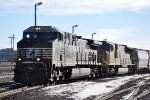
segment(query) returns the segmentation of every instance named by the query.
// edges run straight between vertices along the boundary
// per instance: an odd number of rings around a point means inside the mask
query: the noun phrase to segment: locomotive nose
[[[44,68],[45,66],[41,63],[29,63],[31,64],[27,63],[23,63],[25,64],[20,64],[14,71],[14,80],[17,82],[28,84],[35,83],[41,84],[46,81],[47,81],[47,77],[48,79],[46,72],[46,68]]]
[[[19,43],[18,41],[17,48],[52,48],[52,42],[49,41],[49,42],[43,39],[25,39],[21,40]]]
[[[52,42],[49,42],[45,40],[41,39],[23,39],[25,40],[21,40],[17,45],[18,47],[17,49],[18,53],[17,51],[17,56],[18,60],[17,58],[18,63],[21,62],[27,61],[38,62],[43,62],[41,61],[45,58],[51,58],[52,54]]]

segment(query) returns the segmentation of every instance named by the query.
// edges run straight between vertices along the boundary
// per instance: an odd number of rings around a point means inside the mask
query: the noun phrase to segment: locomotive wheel
[[[115,67],[114,70],[115,71],[114,75],[117,75],[118,73],[119,66],[117,67]]]
[[[59,81],[62,81],[63,77],[61,76],[59,76]]]
[[[64,80],[68,80],[67,74],[66,70],[63,74],[63,78]]]
[[[112,76],[113,76],[117,75],[118,71],[118,67],[111,67],[109,71],[109,75]]]
[[[102,67],[98,68],[98,77],[101,77],[102,75],[102,69],[101,68]]]
[[[98,78],[99,77],[98,73],[95,73],[95,77]]]
[[[90,74],[91,78],[93,78],[93,74]]]
[[[62,76],[59,76],[59,80],[69,80],[71,77],[72,73],[72,69],[61,69]]]
[[[56,82],[57,80],[56,73],[54,73],[53,81]]]
[[[104,67],[102,68],[102,72],[104,76],[105,77],[109,75],[108,70],[110,68]]]
[[[134,74],[134,67],[128,66],[128,74]]]
[[[107,73],[109,77],[112,76],[112,68],[110,66],[107,70]]]
[[[93,78],[95,73],[94,72],[94,68],[92,68],[90,69],[91,73],[90,71],[90,77]]]
[[[93,71],[94,74],[93,75],[97,78],[101,76],[101,68],[100,67],[96,67],[95,69],[94,67],[94,73]]]

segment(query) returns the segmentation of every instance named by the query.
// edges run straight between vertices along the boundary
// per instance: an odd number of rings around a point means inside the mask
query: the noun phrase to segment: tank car
[[[150,60],[149,56],[150,58],[150,54],[149,50],[139,49],[135,48],[134,51],[134,60],[137,72],[138,73],[145,73],[149,72],[149,65]]]

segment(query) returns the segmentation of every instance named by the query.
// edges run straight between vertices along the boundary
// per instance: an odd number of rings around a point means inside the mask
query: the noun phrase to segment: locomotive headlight
[[[21,58],[19,58],[18,61],[21,61]]]
[[[37,58],[37,61],[40,61],[40,58]]]

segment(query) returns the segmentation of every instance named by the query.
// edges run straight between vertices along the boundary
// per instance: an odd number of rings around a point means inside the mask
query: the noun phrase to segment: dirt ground
[[[12,73],[14,69],[14,66],[8,66],[6,67],[0,67],[0,76],[3,75],[5,75],[7,73]]]
[[[14,68],[14,64],[13,66],[12,63],[8,63],[10,62],[6,63],[1,63],[0,66],[0,83],[5,83],[6,82],[13,81],[13,77],[14,73],[13,75]]]
[[[9,73],[13,72],[15,64],[16,63],[8,62],[0,62],[0,75],[4,75],[5,73]]]

